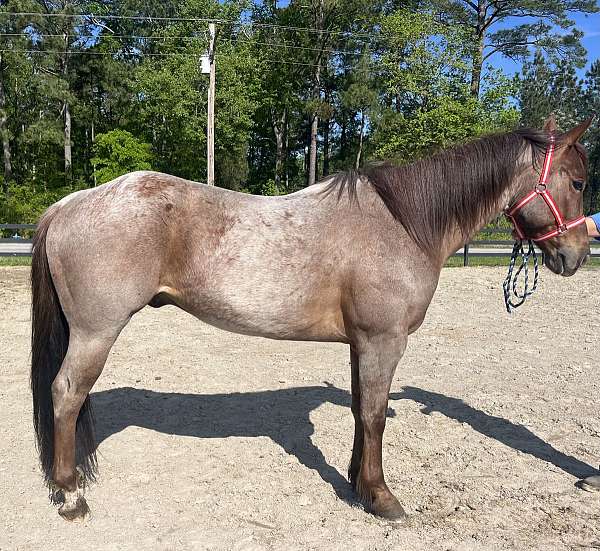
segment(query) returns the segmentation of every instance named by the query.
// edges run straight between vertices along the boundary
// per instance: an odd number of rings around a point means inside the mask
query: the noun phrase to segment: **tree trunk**
[[[285,132],[287,120],[287,110],[285,107],[281,115],[277,119],[273,111],[272,114],[273,128],[276,141],[276,152],[275,173],[274,178],[276,187],[279,189],[281,185],[284,171],[284,167],[286,155],[285,148]]]
[[[355,165],[355,169],[358,170],[360,167],[363,145],[364,123],[364,110],[361,110],[360,132],[359,137],[359,145],[357,153]]]
[[[65,101],[63,106],[64,112],[64,156],[65,178],[65,182],[67,185],[71,184],[72,178],[72,161],[71,138],[71,121],[70,106],[68,101]]]
[[[347,140],[347,116],[345,112],[343,112],[342,115],[341,127],[340,142],[340,157],[344,162],[346,158]]]
[[[319,45],[321,49],[317,54],[317,62],[315,70],[314,80],[312,94],[312,98],[315,104],[320,100],[320,94],[321,66],[324,46],[322,36],[324,9],[324,0],[319,0],[319,7],[318,7],[316,27],[319,31]],[[308,185],[310,186],[316,182],[317,157],[317,149],[318,127],[319,119],[316,104],[315,110],[312,114],[310,137],[309,162]]]
[[[485,0],[479,0],[478,5],[477,24],[475,30],[476,44],[473,52],[472,65],[472,70],[470,90],[472,97],[479,98],[483,61],[483,57],[485,41],[485,26],[486,4]]]
[[[94,120],[92,117],[91,126],[91,145],[92,159],[94,154],[93,152],[95,140],[95,127]],[[92,163],[92,165],[93,171],[92,169],[93,183],[94,187],[98,186],[97,185],[97,182],[96,167],[95,163]]]
[[[9,193],[9,184],[12,179],[12,174],[11,153],[8,129],[7,125],[8,119],[6,108],[6,99],[3,79],[1,74],[0,76],[0,133],[2,137],[4,168],[4,179],[2,188],[5,196],[7,197]]]
[[[308,184],[309,171],[308,168],[310,164],[310,146],[311,130],[311,126],[307,125],[304,137],[304,147],[305,151],[304,158],[304,164],[303,168],[305,172],[307,186]]]
[[[64,127],[64,177],[66,186],[72,184],[72,162],[71,139],[71,116],[69,100],[68,97],[64,99],[63,105]],[[69,90],[68,81],[68,56],[67,51],[69,47],[69,38],[68,29],[63,29],[64,51],[61,60],[61,64],[60,71],[62,76],[67,84],[67,95]]]
[[[330,119],[323,120],[323,176],[328,176],[330,169]]]
[[[315,111],[312,115],[312,119],[310,129],[309,163],[308,184],[310,186],[316,182],[317,154],[318,125],[319,121],[318,115]],[[319,87],[317,84],[313,90],[313,98],[317,100]],[[318,79],[318,75],[320,71],[320,67],[318,65],[316,79]]]
[[[289,191],[289,165],[288,161],[289,149],[289,120],[286,116],[285,129],[285,153],[284,162],[285,184],[285,189]]]

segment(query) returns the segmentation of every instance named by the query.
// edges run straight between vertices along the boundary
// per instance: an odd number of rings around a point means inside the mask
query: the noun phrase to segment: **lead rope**
[[[532,241],[528,239],[528,249],[526,253],[522,240],[517,240],[514,245],[509,265],[508,273],[503,285],[505,305],[508,313],[520,306],[525,302],[527,298],[533,294],[537,288],[539,275],[539,266],[536,252]],[[534,276],[533,285],[529,287],[529,259],[533,259]],[[522,292],[519,292],[518,285],[519,276],[523,272],[523,281]],[[520,257],[521,263],[516,272],[513,274],[516,262],[518,257]],[[513,298],[518,299],[513,302]]]

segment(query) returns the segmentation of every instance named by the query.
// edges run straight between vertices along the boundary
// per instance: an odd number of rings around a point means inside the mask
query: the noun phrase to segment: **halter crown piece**
[[[533,243],[545,241],[554,237],[558,237],[575,227],[585,223],[585,216],[580,216],[566,222],[554,199],[548,190],[548,182],[555,150],[555,137],[551,134],[545,157],[544,162],[538,183],[534,189],[509,209],[505,210],[505,215],[512,224],[518,237],[514,245],[507,277],[503,285],[505,304],[508,312],[524,303],[527,298],[536,290],[538,281],[538,266],[537,255]],[[536,197],[542,197],[555,218],[556,228],[541,235],[527,237],[515,218],[516,213]],[[528,272],[529,258],[533,258],[534,268],[534,284],[529,289]],[[522,271],[524,275],[524,282],[522,294],[517,289],[517,279]],[[521,256],[521,264],[513,278],[513,270],[518,256]],[[523,243],[526,239],[528,243],[528,252],[524,250]],[[518,300],[514,303],[511,297],[511,291]]]

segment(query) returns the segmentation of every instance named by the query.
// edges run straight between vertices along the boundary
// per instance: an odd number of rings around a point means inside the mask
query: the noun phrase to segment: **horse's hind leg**
[[[351,347],[350,351],[351,361],[351,384],[352,400],[351,409],[355,423],[354,437],[351,461],[348,470],[348,477],[353,489],[356,491],[356,486],[360,469],[363,447],[363,439],[364,431],[361,418],[360,402],[359,365],[359,357],[356,351]]]
[[[362,427],[362,453],[360,459],[360,466],[355,485],[356,490],[365,504],[372,513],[389,519],[399,519],[405,516],[403,508],[387,486],[384,477],[382,465],[382,441],[385,425],[389,391],[396,367],[406,347],[406,336],[383,336],[366,340],[358,346],[358,375],[357,379],[359,396],[360,411],[359,415]],[[353,388],[353,402],[356,391]]]
[[[121,328],[94,335],[78,332],[71,332],[67,354],[52,385],[52,396],[54,412],[54,456],[52,474],[55,498],[63,503],[58,511],[65,519],[72,520],[83,517],[90,511],[83,496],[83,488],[86,476],[93,478],[95,467],[95,446],[91,415],[88,404],[84,404],[92,387],[102,371],[108,354]],[[80,468],[76,465],[78,459],[84,464]]]

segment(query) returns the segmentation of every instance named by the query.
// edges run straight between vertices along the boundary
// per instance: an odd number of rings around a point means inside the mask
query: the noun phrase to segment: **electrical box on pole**
[[[200,64],[201,74],[210,74],[210,58],[207,51],[207,53],[202,55],[200,58]]]

